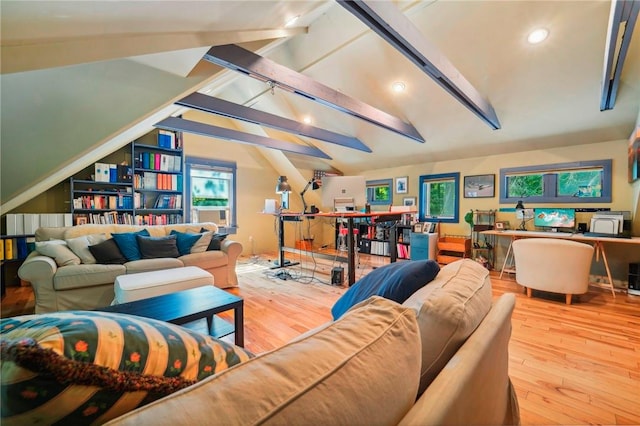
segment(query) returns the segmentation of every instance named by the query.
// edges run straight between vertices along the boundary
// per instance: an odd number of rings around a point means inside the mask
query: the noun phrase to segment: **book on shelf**
[[[31,253],[31,252],[35,251],[35,237],[26,237],[27,250],[27,254]]]
[[[181,208],[182,202],[182,194],[161,194],[158,195],[154,204],[154,208],[167,209],[177,209]]]
[[[124,165],[120,164],[122,165],[117,165],[117,182],[120,182],[127,183],[132,181],[133,174],[133,170],[131,166],[127,165]]]
[[[23,217],[24,227],[24,234],[29,235],[33,235],[40,226],[40,214],[36,213],[25,213]]]
[[[27,241],[26,237],[19,237],[21,238],[16,238],[17,254],[17,259],[22,259],[26,258],[28,254],[27,245]]]
[[[5,214],[6,228],[6,235],[24,235],[24,214],[20,213],[15,214]]]
[[[181,214],[148,214],[144,215],[135,215],[135,225],[160,225],[175,224],[182,223],[183,219]]]
[[[178,174],[174,174],[150,172],[142,172],[144,173],[134,175],[134,189],[157,190],[163,190],[182,191],[183,181],[182,175]]]
[[[403,259],[408,259],[410,258],[409,251],[409,246],[399,243],[396,245],[397,251],[397,257]]]
[[[143,152],[142,155],[142,168],[148,169],[152,168],[150,167],[151,161],[151,157],[149,152]]]
[[[109,168],[109,182],[113,183],[118,182],[118,176],[117,165],[115,164],[108,164]]]
[[[181,161],[182,163],[182,158],[176,155],[147,152],[143,152],[138,154],[135,160],[138,168],[160,171],[171,172],[180,172],[182,168]]]
[[[159,130],[158,135],[157,142],[159,147],[164,148],[172,149],[176,149],[176,136],[174,132],[170,131],[163,130]]]
[[[3,247],[3,260],[11,260],[22,259],[26,258],[29,252],[27,241],[27,237],[17,237],[15,238],[7,238],[3,240],[0,240],[1,244]]]
[[[4,251],[6,260],[12,260],[13,258],[13,239],[11,238],[6,238],[8,239],[4,239],[3,243],[5,247]]]
[[[97,182],[111,182],[110,177],[110,164],[102,163],[94,163],[94,180]]]
[[[22,213],[18,214],[6,214],[7,226],[7,235],[33,235],[39,227],[55,227],[72,226],[72,217],[71,213]],[[74,208],[81,208],[76,206],[80,201],[74,198]]]
[[[110,211],[112,212],[95,213],[76,215],[76,224],[80,225],[88,223],[95,224],[133,224],[133,216],[129,213],[121,213],[114,211]]]

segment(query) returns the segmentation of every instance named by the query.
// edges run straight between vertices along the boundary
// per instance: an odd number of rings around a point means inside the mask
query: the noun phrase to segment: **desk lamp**
[[[287,176],[280,176],[277,183],[276,188],[276,193],[281,195],[281,209],[288,209],[289,193],[292,189],[290,185],[287,180]]]
[[[311,186],[312,190],[316,190],[320,188],[320,183],[314,178],[312,178],[312,179],[308,181],[302,192],[300,194],[303,204],[303,212],[304,214],[311,213],[311,214],[318,213],[318,209],[312,206],[312,209],[309,211],[307,211],[307,205],[305,201],[304,195],[309,188]]]
[[[516,217],[521,217],[522,220],[520,226],[519,225],[519,230],[526,231],[526,222],[532,218],[527,218],[527,211],[524,206],[522,200],[519,200],[516,205],[515,209],[516,213]]]

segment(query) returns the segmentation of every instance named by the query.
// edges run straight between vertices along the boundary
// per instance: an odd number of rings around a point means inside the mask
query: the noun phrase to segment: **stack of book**
[[[134,189],[163,190],[182,191],[183,180],[182,175],[176,174],[170,174],[151,172],[144,172],[141,174],[136,174],[134,178]]]
[[[140,152],[136,154],[135,162],[136,168],[148,169],[151,170],[171,172],[180,172],[182,168],[182,157],[177,155],[155,153],[146,151],[144,152]]]
[[[183,219],[181,214],[150,214],[146,215],[135,215],[135,225],[159,225],[176,224],[183,223]]]

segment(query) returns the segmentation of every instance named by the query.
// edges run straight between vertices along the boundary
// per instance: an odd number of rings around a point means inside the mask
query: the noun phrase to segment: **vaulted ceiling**
[[[312,126],[358,141],[369,149],[355,149],[314,138],[230,118],[223,119],[228,129],[296,144],[311,151],[321,151],[328,159],[287,152],[274,167],[334,168],[351,175],[366,170],[451,159],[624,139],[630,137],[640,109],[640,30],[636,26],[623,69],[613,110],[600,111],[601,85],[611,3],[607,1],[403,1],[393,2],[429,45],[434,47],[494,110],[501,128],[493,129],[340,4],[333,1],[17,1],[1,1],[2,34],[1,91],[1,205],[3,213],[153,128],[153,124],[189,110],[175,103],[196,91],[292,122],[311,116]],[[247,75],[215,65],[204,59],[212,46],[235,44],[336,91],[332,98],[352,98],[414,127],[424,143],[357,117]],[[540,26],[549,30],[549,38],[536,46],[526,42],[528,32]],[[393,92],[390,85],[401,80],[407,88],[402,94]],[[299,14],[299,20],[287,28],[284,22]]]

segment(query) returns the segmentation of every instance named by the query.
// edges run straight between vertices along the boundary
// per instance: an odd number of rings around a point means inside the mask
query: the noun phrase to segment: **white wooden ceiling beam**
[[[85,37],[76,37],[54,38],[42,40],[0,40],[1,52],[1,73],[5,74],[87,63],[150,54],[233,43],[240,43],[294,36],[308,32],[306,27],[236,31],[214,31],[159,33],[134,33]]]

